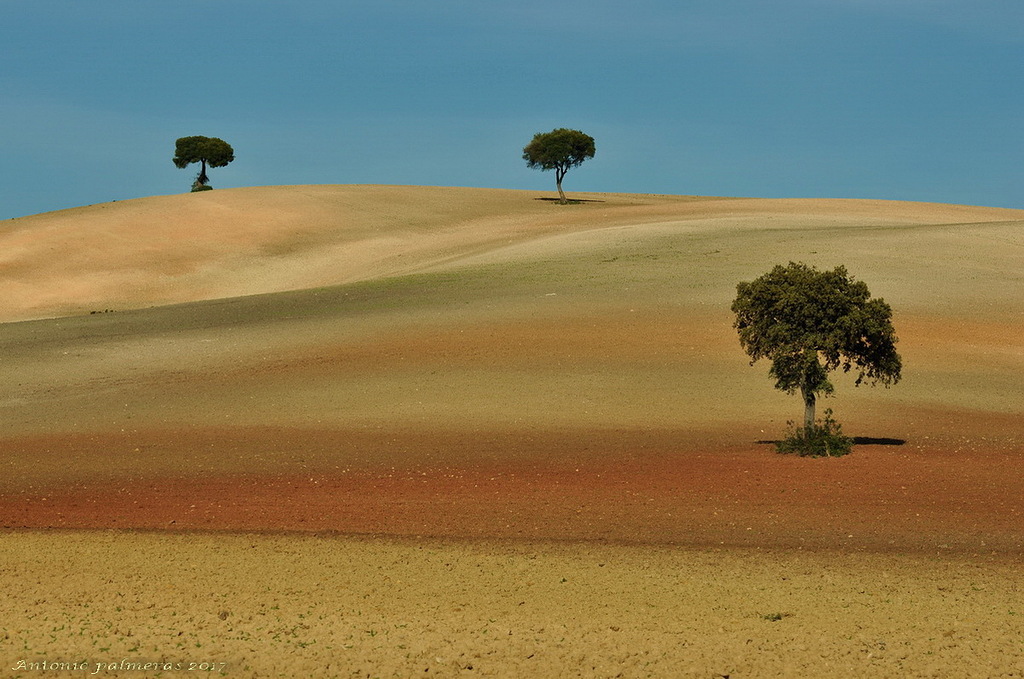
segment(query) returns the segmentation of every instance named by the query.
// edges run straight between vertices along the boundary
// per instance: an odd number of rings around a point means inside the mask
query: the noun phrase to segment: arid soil
[[[414,540],[303,535],[81,531],[7,533],[0,563],[6,580],[18,583],[6,591],[0,628],[5,676],[458,677],[1017,677],[1022,657],[1020,562],[951,555],[927,556],[789,550],[690,548],[655,545],[624,546],[572,541]],[[81,663],[85,669],[38,671],[13,669],[22,662]],[[161,671],[131,671],[148,663],[159,663]]]
[[[1024,370],[1024,211],[878,201],[770,200],[581,193],[580,205],[558,206],[530,192],[415,187],[325,186],[229,190],[128,201],[11,220],[0,227],[1,468],[0,677],[41,674],[291,676],[1011,677],[1024,675],[1024,598],[1018,588],[1024,553],[1024,411],[1020,385]],[[905,378],[891,389],[856,387],[848,376],[836,377],[836,397],[822,401],[859,443],[849,457],[813,460],[778,456],[771,444],[802,411],[795,398],[774,391],[765,364],[751,366],[738,345],[728,310],[736,285],[790,260],[846,268],[892,305]]]

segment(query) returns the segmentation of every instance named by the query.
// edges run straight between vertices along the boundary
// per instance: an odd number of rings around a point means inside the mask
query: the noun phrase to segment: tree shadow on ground
[[[878,438],[874,437],[868,437],[856,436],[852,438],[855,445],[872,445],[895,446],[903,446],[907,441],[903,439],[882,437]]]
[[[566,204],[596,203],[605,202],[605,200],[595,199],[583,199],[567,198]],[[539,197],[534,199],[536,200],[552,202],[558,202],[561,200],[556,197]]]
[[[879,437],[870,437],[856,436],[852,438],[854,445],[869,445],[892,446],[901,446],[906,444],[906,440],[897,438]],[[781,442],[778,440],[757,440],[756,444],[776,444]]]

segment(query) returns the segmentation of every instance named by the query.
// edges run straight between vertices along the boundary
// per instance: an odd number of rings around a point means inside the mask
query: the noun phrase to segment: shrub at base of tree
[[[200,184],[197,180],[192,187],[191,192],[199,192],[213,190],[213,187],[208,184]]]
[[[846,455],[852,452],[853,439],[844,435],[840,425],[832,416],[832,412],[829,408],[825,413],[824,420],[818,420],[810,427],[793,428],[793,422],[789,422],[790,428],[789,433],[783,441],[776,442],[777,452],[783,454],[796,454],[800,456],[815,457],[833,457]]]

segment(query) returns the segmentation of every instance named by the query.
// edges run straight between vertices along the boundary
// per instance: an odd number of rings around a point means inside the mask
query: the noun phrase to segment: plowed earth
[[[915,552],[1021,553],[1024,492],[1020,439],[1003,436],[968,444],[962,439],[938,437],[925,445],[885,441],[858,446],[850,459],[812,460],[777,456],[770,444],[739,446],[656,431],[532,432],[453,434],[449,432],[346,432],[267,428],[248,431],[156,432],[146,436],[67,437],[13,440],[7,443],[36,460],[54,456],[65,460],[86,447],[97,450],[121,469],[139,466],[139,459],[156,454],[189,459],[188,448],[232,452],[239,465],[249,456],[288,454],[299,462],[270,471],[174,475],[91,474],[89,480],[38,481],[9,489],[0,500],[0,512],[7,527],[276,531],[435,537],[596,540],[617,543],[750,546]],[[329,466],[323,462],[344,449],[376,460]],[[416,451],[395,464],[380,464],[389,450]],[[989,418],[987,431],[1012,423]]]
[[[579,205],[560,207],[526,192],[404,187],[275,187],[146,199],[14,220],[0,228],[4,256],[0,460],[1,572],[8,586],[0,605],[0,658],[14,677],[80,656],[106,676],[130,675],[121,660],[215,661],[234,676],[821,676],[1022,676],[1024,601],[1017,585],[1024,548],[1024,300],[1022,211],[870,201],[783,201],[591,194]],[[791,259],[829,268],[841,264],[893,307],[905,378],[891,389],[854,388],[850,376],[837,376],[835,398],[822,401],[858,442],[850,457],[814,460],[779,456],[771,444],[802,411],[795,398],[774,391],[763,364],[750,367],[736,340],[728,308],[737,284]]]

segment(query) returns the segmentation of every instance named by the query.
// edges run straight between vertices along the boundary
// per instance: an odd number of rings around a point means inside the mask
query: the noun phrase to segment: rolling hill
[[[839,474],[853,474],[865,494],[875,492],[859,464],[875,465],[914,474],[939,464],[928,493],[949,485],[953,504],[1004,478],[1022,454],[1020,378],[1024,370],[1024,279],[1019,267],[1024,211],[888,201],[745,199],[579,193],[580,205],[560,206],[527,191],[379,186],[300,186],[224,190],[99,205],[11,220],[0,231],[4,261],[2,346],[6,392],[0,412],[4,424],[3,487],[16,500],[29,488],[87,498],[99,482],[129,489],[96,519],[68,511],[22,522],[158,524],[187,518],[125,513],[131,487],[161,487],[162,482],[238,485],[245,497],[257,485],[304,477],[315,507],[339,495],[317,494],[317,485],[388,470],[407,479],[414,515],[463,475],[525,474],[534,467],[594,470],[588,484],[615,470],[642,484],[659,468],[679,483],[699,481],[724,464],[708,493],[752,465],[771,477],[802,462],[779,461],[765,444],[800,414],[796,400],[773,390],[764,365],[751,366],[738,346],[729,309],[736,285],[786,261],[845,267],[891,304],[906,368],[904,381],[891,390],[859,388],[841,377],[831,406],[848,433],[868,439],[906,441],[904,446],[865,446]],[[421,528],[372,513],[366,518],[297,517],[327,529],[409,533],[493,529],[425,523]],[[714,523],[666,523],[644,530],[667,539],[722,529],[741,541],[745,535]],[[964,455],[984,457],[964,491],[942,475]],[[258,526],[265,516],[209,513],[194,524]],[[617,527],[562,525],[558,534],[628,533],[637,527],[624,518]],[[548,530],[513,502],[529,532]],[[978,504],[1007,530],[1010,514]],[[657,502],[676,503],[679,489],[665,487]],[[809,527],[806,539],[822,539],[821,526]],[[816,498],[805,478],[795,488]],[[420,473],[439,486],[413,484]]]
[[[1024,211],[879,201],[750,199],[579,193],[580,204],[562,207],[531,192],[427,187],[299,186],[222,190],[98,205],[11,220],[0,227],[0,526],[3,530],[0,648],[16,674],[74,659],[74,671],[133,677],[157,659],[166,674],[190,669],[244,676],[780,676],[851,677],[1016,676],[1022,663],[1020,576],[1024,546],[1024,399]],[[834,398],[823,402],[860,442],[849,457],[816,460],[778,456],[770,444],[803,409],[740,351],[729,308],[737,285],[789,260],[847,269],[892,305],[905,378],[892,389],[858,388],[840,376]]]

